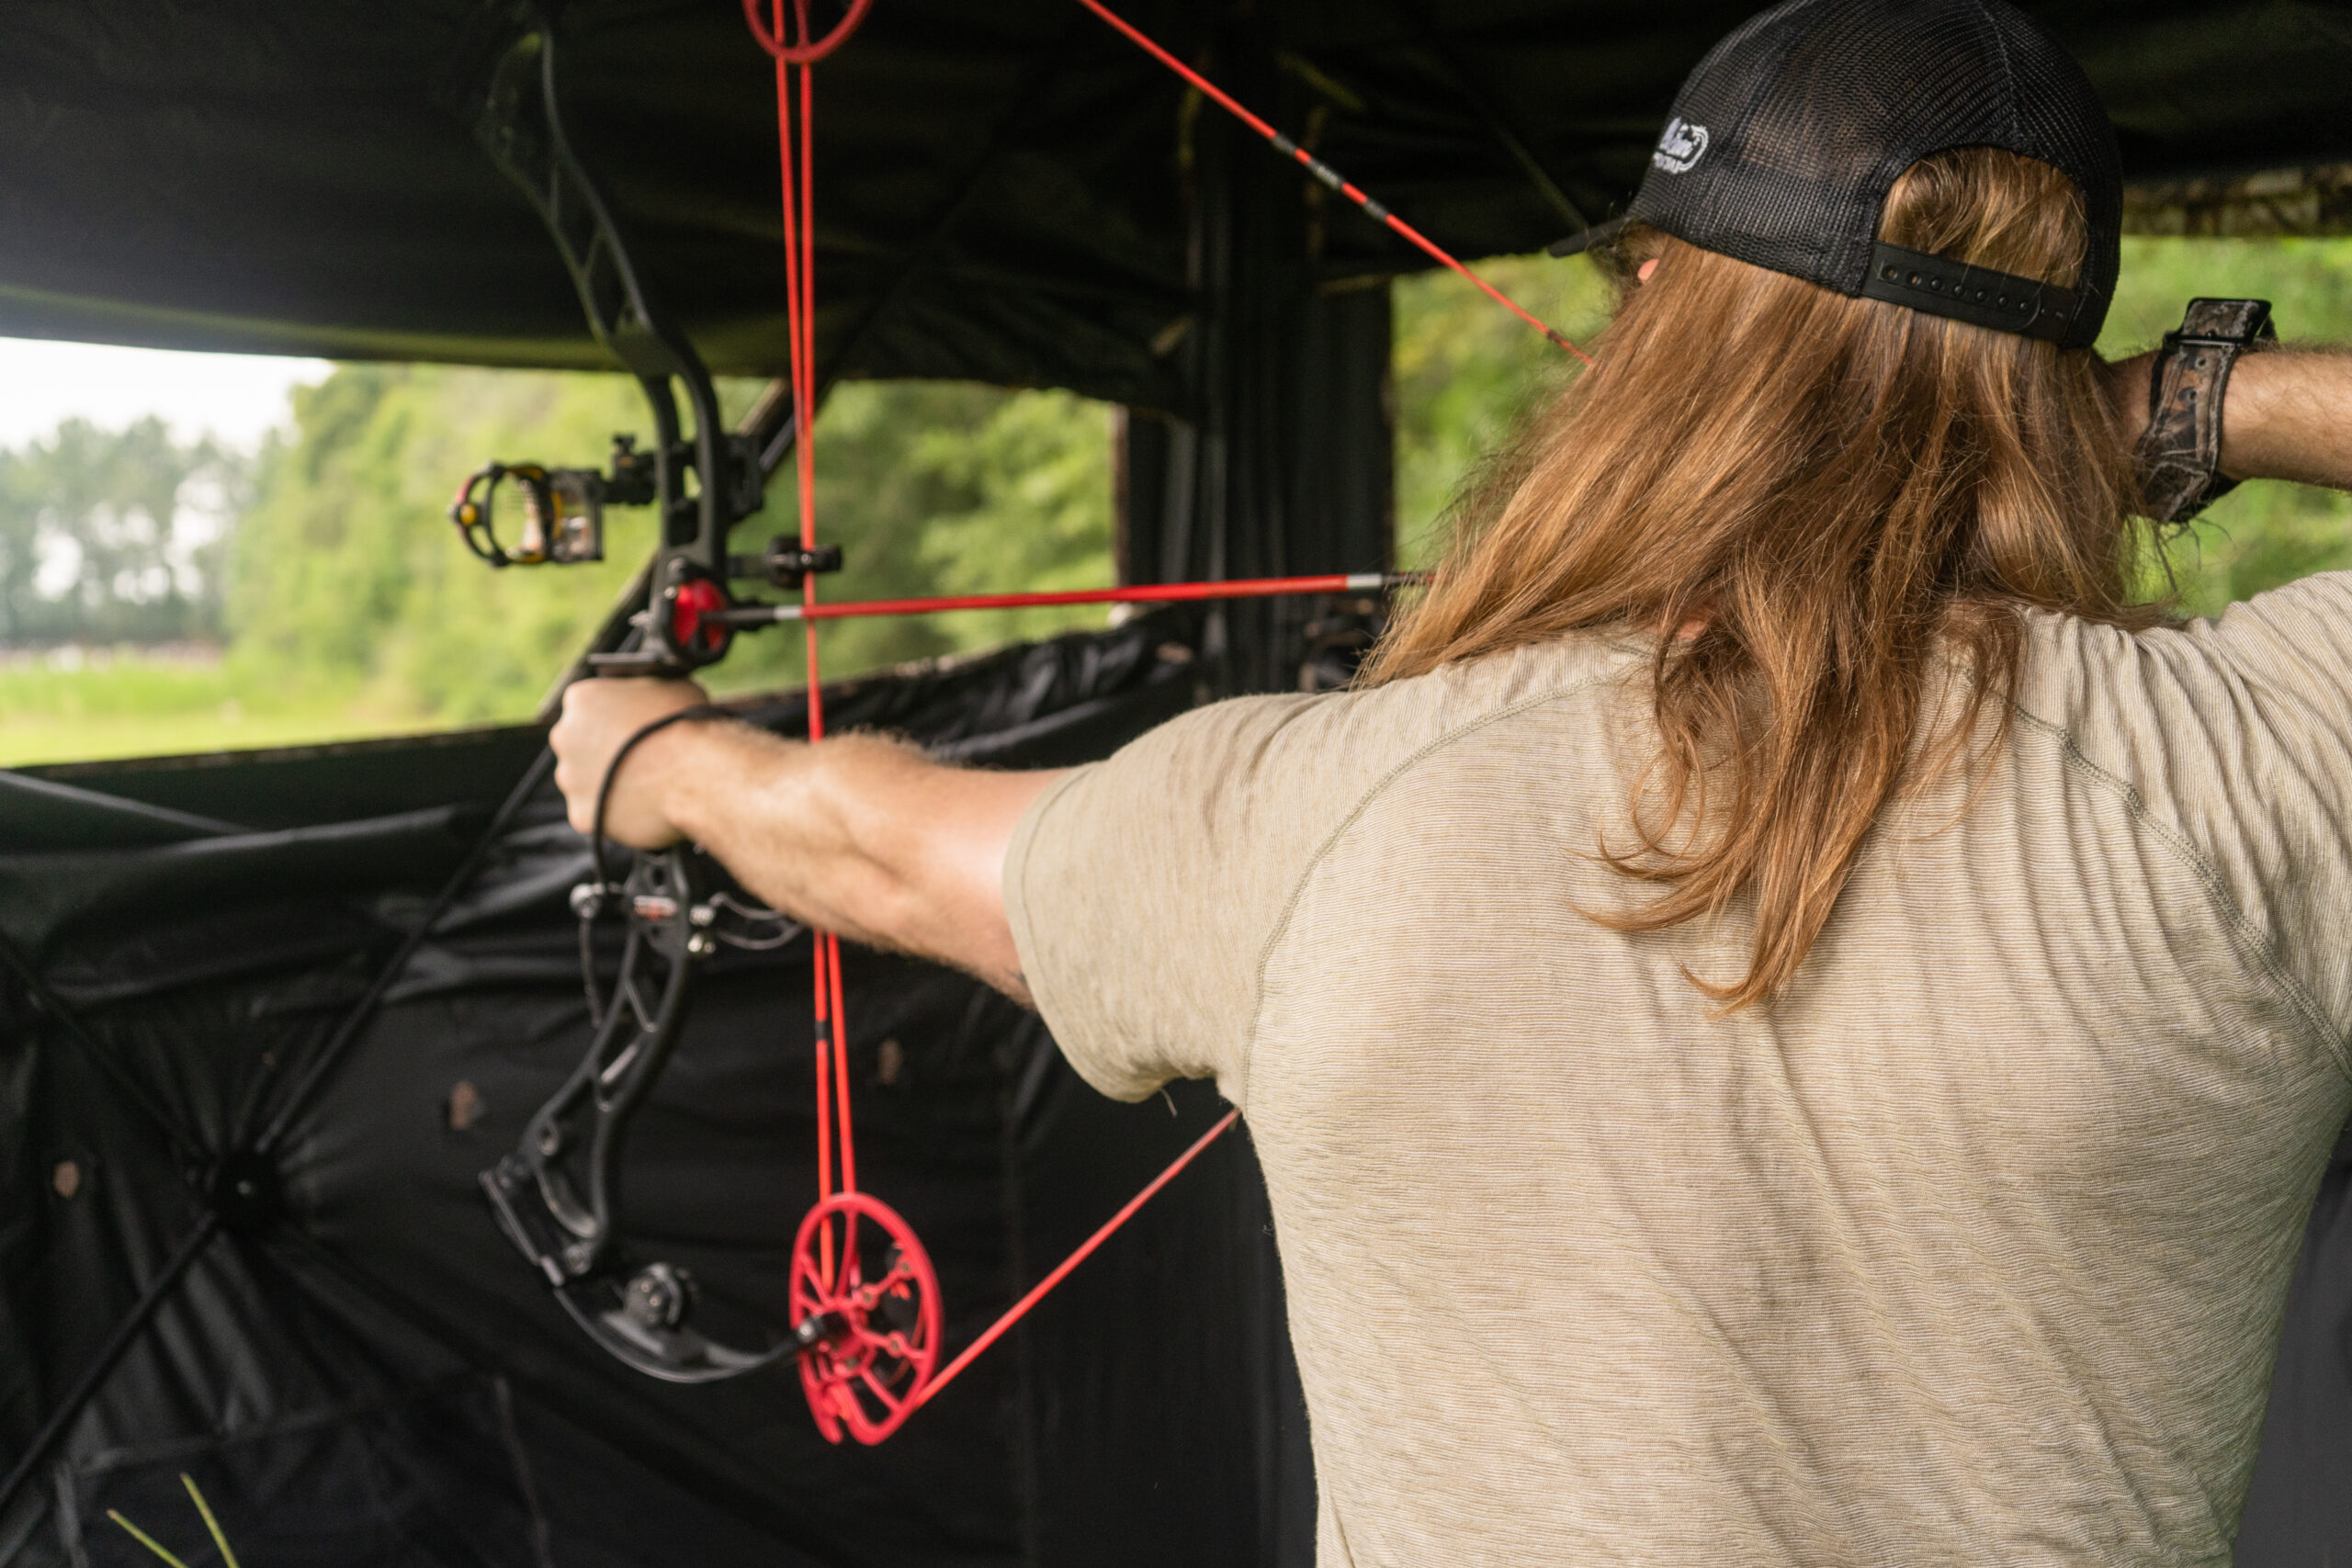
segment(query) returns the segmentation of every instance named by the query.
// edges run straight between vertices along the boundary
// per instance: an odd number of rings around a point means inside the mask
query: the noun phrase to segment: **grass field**
[[[0,766],[299,744],[435,728],[430,715],[404,715],[397,705],[353,685],[311,682],[279,673],[257,678],[211,659],[177,650],[161,655],[129,649],[22,655],[0,665]]]

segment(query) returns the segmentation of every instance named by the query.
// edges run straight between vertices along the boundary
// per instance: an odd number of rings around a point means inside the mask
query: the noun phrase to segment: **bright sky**
[[[50,433],[64,419],[77,415],[109,430],[121,428],[150,413],[162,417],[180,440],[192,440],[208,431],[224,444],[252,450],[268,430],[288,419],[290,387],[321,381],[332,367],[322,360],[175,352],[0,337],[0,446],[16,446]]]

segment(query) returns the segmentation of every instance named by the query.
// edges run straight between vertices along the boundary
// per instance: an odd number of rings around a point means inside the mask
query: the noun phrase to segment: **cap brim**
[[[1546,247],[1548,254],[1555,257],[1563,257],[1580,254],[1595,247],[1608,244],[1615,240],[1628,220],[1626,217],[1621,216],[1562,239]]]

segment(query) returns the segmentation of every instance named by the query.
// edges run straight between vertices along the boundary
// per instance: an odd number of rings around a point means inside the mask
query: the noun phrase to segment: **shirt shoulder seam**
[[[1373,783],[1319,843],[1298,874],[1275,922],[1262,944],[1253,976],[1252,1010],[1249,1027],[1241,1043],[1240,1079],[1245,1096],[1263,1015],[1267,975],[1274,952],[1287,932],[1311,878],[1342,839],[1382,795],[1430,756],[1488,727],[1612,679],[1610,672],[1595,672],[1570,682],[1538,692],[1432,737]]]
[[[2310,990],[2288,969],[2275,944],[2258,932],[2237,904],[2214,864],[2182,829],[2157,817],[2136,784],[2088,758],[2068,728],[2013,704],[2015,718],[2057,742],[2064,766],[2117,796],[2132,821],[2187,866],[2203,890],[2211,911],[2222,922],[2242,959],[2285,995],[2291,1007],[2324,1045],[2340,1074],[2352,1082],[2352,1055]]]
[[[1012,875],[1000,881],[1001,889],[1009,883],[1018,886],[1018,914],[1012,906],[1016,900],[1008,899],[1008,925],[1014,941],[1015,955],[1023,983],[1031,987],[1031,1000],[1041,1019],[1044,1015],[1042,1001],[1036,994],[1037,985],[1027,976],[1027,955],[1023,951],[1023,938],[1027,930],[1032,849],[1046,818],[1067,798],[1070,786],[1097,765],[1089,763],[1070,770],[1062,778],[1049,784],[1031,805],[1016,826],[1013,840],[1008,845],[1008,867]]]
[[[2157,817],[2140,790],[2127,780],[2089,759],[2071,731],[2018,705],[2011,711],[2021,723],[2058,743],[2064,766],[2114,795],[2131,818],[2189,870],[2243,958],[2284,995],[2292,1009],[2324,1046],[2339,1073],[2352,1082],[2352,1057],[2309,989],[2288,970],[2275,945],[2260,935],[2236,904],[2212,863],[2179,829]],[[1323,839],[1296,875],[1278,918],[1262,944],[1253,974],[1252,1018],[1242,1043],[1241,1079],[1246,1086],[1262,1021],[1267,975],[1275,951],[1285,937],[1310,881],[1339,843],[1380,797],[1432,755],[1495,724],[1600,683],[1608,675],[1593,674],[1528,696],[1431,738],[1375,781]]]

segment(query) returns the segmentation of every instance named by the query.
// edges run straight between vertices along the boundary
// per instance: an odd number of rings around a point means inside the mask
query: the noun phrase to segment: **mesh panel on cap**
[[[2081,68],[2020,11],[2000,0],[1791,0],[1751,19],[1719,43],[1683,84],[1666,138],[1628,214],[1702,247],[1854,295],[1861,291],[1887,189],[1910,164],[1940,150],[1984,145],[2035,157],[2064,172],[2084,193],[2091,239],[2080,283],[2091,299],[2066,342],[2075,347],[2094,339],[2116,282],[2120,209],[2120,165],[2109,122]]]

